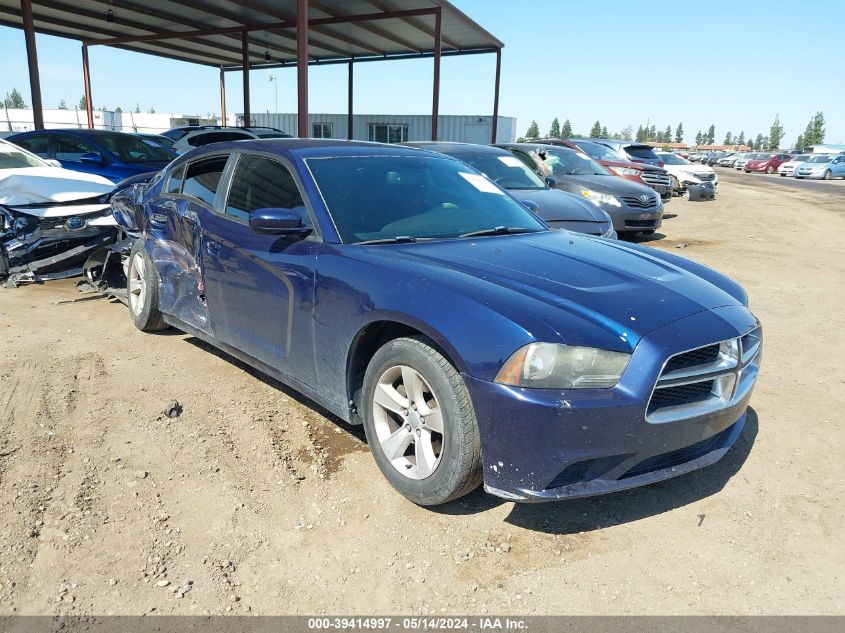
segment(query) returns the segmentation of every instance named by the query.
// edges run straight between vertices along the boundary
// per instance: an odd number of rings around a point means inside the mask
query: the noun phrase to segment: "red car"
[[[651,188],[659,194],[665,204],[672,199],[672,178],[665,169],[646,163],[632,163],[613,150],[603,145],[586,140],[576,139],[572,140],[566,139],[552,138],[533,141],[537,143],[557,145],[567,147],[588,156],[617,176]]]
[[[793,156],[786,154],[757,154],[754,159],[748,161],[744,167],[745,173],[758,172],[763,172],[770,174],[777,172],[782,163],[788,162]]]

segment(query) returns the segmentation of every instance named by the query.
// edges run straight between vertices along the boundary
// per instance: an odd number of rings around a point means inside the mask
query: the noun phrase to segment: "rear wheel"
[[[378,467],[394,488],[411,501],[420,505],[437,505],[456,499],[474,490],[481,482],[480,437],[473,407],[464,381],[453,365],[425,337],[410,337],[388,341],[372,358],[365,374],[362,395],[363,421],[368,442]]]
[[[832,179],[832,174],[831,170],[826,170],[823,177],[825,180],[829,180]]]
[[[771,165],[769,165],[766,170],[767,175],[768,174],[770,174],[774,173],[775,170],[773,166]]]
[[[143,240],[138,239],[133,246],[129,257],[127,279],[128,303],[130,315],[136,327],[142,331],[153,331],[165,329],[169,327],[164,321],[159,310],[158,295],[159,280],[155,266],[144,249]]]

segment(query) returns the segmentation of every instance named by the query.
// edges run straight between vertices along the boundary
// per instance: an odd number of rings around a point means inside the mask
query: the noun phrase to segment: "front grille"
[[[664,375],[676,371],[715,362],[719,355],[720,345],[719,343],[693,350],[679,354],[671,358],[667,363],[664,369]]]
[[[656,390],[651,400],[649,407],[648,412],[652,413],[662,408],[678,406],[697,403],[707,400],[713,394],[714,380],[687,384]]]
[[[641,179],[651,186],[668,186],[672,183],[669,175],[661,172],[653,171],[645,171],[642,175]]]
[[[759,363],[762,338],[762,329],[757,327],[740,337],[700,347],[673,355],[666,362],[654,388],[646,410],[646,421],[653,423],[666,423],[716,412],[734,405],[749,394],[759,372]]]
[[[697,173],[696,172],[695,177],[702,181],[714,181],[716,177],[717,176],[713,173]]]
[[[632,196],[626,196],[621,199],[628,207],[638,209],[648,210],[657,209],[659,205],[659,196],[648,196],[646,200],[642,200],[640,197]]]
[[[633,228],[656,228],[657,220],[654,219],[650,220],[625,220],[625,226]]]

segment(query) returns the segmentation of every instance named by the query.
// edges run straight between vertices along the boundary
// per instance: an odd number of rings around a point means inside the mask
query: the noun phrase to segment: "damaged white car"
[[[100,176],[63,169],[53,161],[47,161],[11,143],[0,139],[0,281],[9,286],[46,279],[67,277],[81,274],[83,262],[95,251],[114,242],[119,230],[110,212],[109,199],[116,188],[114,183]]]

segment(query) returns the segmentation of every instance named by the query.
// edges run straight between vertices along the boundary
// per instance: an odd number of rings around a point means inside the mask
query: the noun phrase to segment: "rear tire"
[[[824,174],[823,178],[825,179],[823,180],[831,180],[832,178],[832,172],[829,170],[827,170]]]
[[[383,475],[398,492],[414,503],[424,506],[443,504],[465,495],[477,488],[482,480],[480,438],[477,422],[469,393],[460,374],[447,358],[423,336],[394,339],[387,343],[374,354],[365,373],[361,401],[364,430],[374,458]]]
[[[132,247],[129,258],[127,279],[128,303],[130,316],[133,322],[138,329],[145,332],[163,330],[169,327],[164,321],[159,308],[159,277],[154,264],[144,248],[143,239],[138,239]]]
[[[767,175],[768,174],[770,174],[774,173],[775,170],[773,166],[769,165],[766,170]]]

